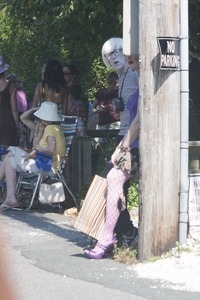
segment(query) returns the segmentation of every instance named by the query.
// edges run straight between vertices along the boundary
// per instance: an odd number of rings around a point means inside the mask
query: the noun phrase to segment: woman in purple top
[[[7,80],[11,81],[11,82],[15,83],[17,91],[16,92],[17,106],[19,114],[20,115],[26,111],[27,111],[27,98],[25,92],[24,92],[20,81],[19,81],[14,73],[11,74],[7,76]]]
[[[16,93],[17,107],[19,115],[20,117],[26,110],[27,112],[27,105],[28,107],[27,98],[25,93],[23,90],[22,85],[20,81],[14,73],[11,74],[7,76],[7,80],[10,82],[14,83],[16,87]],[[29,139],[29,135],[30,131],[28,129],[23,123],[20,119],[19,122],[18,132],[19,136],[19,145],[20,147],[29,148],[31,147]]]
[[[126,200],[123,188],[125,182],[133,176],[127,172],[122,170],[118,168],[113,167],[110,171],[107,176],[107,187],[106,210],[106,218],[105,223],[99,236],[98,241],[96,245],[93,249],[88,249],[84,250],[85,256],[92,259],[99,259],[103,258],[106,250],[115,243],[116,239],[114,231],[116,225],[121,211],[125,209],[126,205],[125,206]],[[124,52],[121,46],[121,38],[112,38],[104,44],[103,48],[107,45],[109,46],[108,49],[104,49],[106,52],[106,57],[114,58],[117,60],[117,64],[121,66],[121,69],[126,64],[126,60],[123,55],[119,56]],[[136,91],[130,96],[127,101],[128,106],[130,113],[132,120],[129,119],[131,123],[130,129],[135,121],[136,124],[133,137],[131,133],[131,141],[136,141],[138,137],[138,131],[139,133],[138,124],[138,117],[137,108],[139,92],[139,88],[134,87],[134,79],[133,82],[133,91]],[[111,159],[114,164],[118,161],[118,157],[122,143],[127,146],[124,148],[132,148],[135,157],[134,161],[139,161],[138,154],[138,144],[130,143],[128,142],[124,144],[124,140],[130,141],[130,134],[128,128],[127,132],[114,153]]]
[[[137,87],[134,92],[130,97],[126,105],[126,109],[130,112],[130,125],[131,123],[134,119],[137,113],[138,104],[139,94],[139,87]],[[136,139],[132,144],[130,147],[131,148],[139,148],[139,139]]]

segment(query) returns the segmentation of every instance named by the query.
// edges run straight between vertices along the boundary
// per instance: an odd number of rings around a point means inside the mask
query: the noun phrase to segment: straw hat
[[[40,108],[33,114],[40,119],[47,121],[55,122],[59,122],[60,120],[58,113],[58,108],[56,103],[48,101],[46,101],[42,103]]]
[[[9,66],[10,65],[6,64],[3,56],[0,56],[0,73],[4,73],[7,69],[8,71]]]

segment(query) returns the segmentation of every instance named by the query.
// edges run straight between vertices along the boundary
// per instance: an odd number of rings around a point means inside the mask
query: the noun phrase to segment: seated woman
[[[38,119],[37,123],[35,123],[36,130],[35,133],[36,133],[34,145],[35,148],[30,152],[28,152],[18,147],[9,147],[8,152],[3,161],[0,167],[0,181],[5,177],[7,186],[7,195],[5,200],[1,206],[0,205],[0,210],[5,210],[13,207],[17,207],[18,203],[15,194],[17,175],[16,171],[29,171],[37,174],[39,171],[36,165],[35,160],[36,154],[36,150],[47,152],[52,154],[52,160],[53,164],[57,169],[57,156],[64,157],[66,149],[66,143],[65,138],[60,126],[60,121],[58,113],[57,105],[53,102],[45,101],[41,106],[34,114]],[[34,121],[27,122],[27,117],[23,118],[22,114],[22,120],[26,119],[25,123],[28,127],[33,126]],[[33,112],[37,108],[31,108],[28,113]]]

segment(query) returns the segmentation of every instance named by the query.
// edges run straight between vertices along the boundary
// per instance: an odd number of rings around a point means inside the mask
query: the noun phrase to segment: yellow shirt
[[[51,125],[47,125],[44,131],[43,137],[41,139],[39,143],[39,148],[42,148],[48,146],[47,138],[50,136],[54,137],[55,139],[56,145],[55,150],[53,154],[53,164],[56,168],[57,166],[57,155],[59,155],[61,159],[64,157],[66,150],[66,140],[63,132],[61,129],[60,125],[56,125],[52,124]]]

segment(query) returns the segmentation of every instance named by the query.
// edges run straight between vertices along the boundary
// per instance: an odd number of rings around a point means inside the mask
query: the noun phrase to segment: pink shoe
[[[106,248],[102,245],[98,243],[97,244],[94,249],[89,250],[85,250],[84,252],[85,256],[86,256],[91,259],[99,259],[103,258],[104,255],[106,250],[108,249]]]
[[[95,247],[96,248],[92,249],[88,250],[89,249],[84,250],[84,254],[89,258],[94,259],[99,259],[103,258],[104,255],[107,250],[115,243],[116,239],[117,238],[113,236],[112,240],[105,245],[103,245],[98,242]]]

